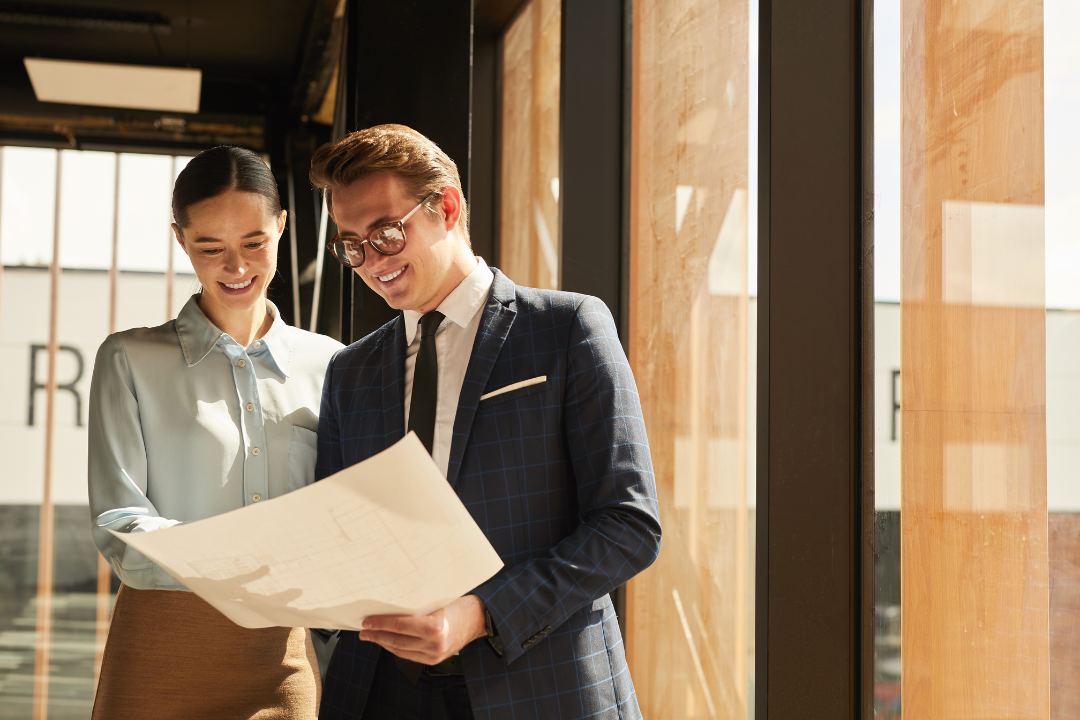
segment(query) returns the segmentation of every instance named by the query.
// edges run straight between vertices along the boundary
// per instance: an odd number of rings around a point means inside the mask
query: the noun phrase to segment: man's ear
[[[445,227],[448,233],[453,232],[457,227],[460,220],[461,212],[462,196],[460,190],[451,184],[442,189],[442,197],[441,210],[443,215]]]

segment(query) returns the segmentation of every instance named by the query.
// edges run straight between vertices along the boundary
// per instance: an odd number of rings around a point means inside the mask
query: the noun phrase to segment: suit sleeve
[[[570,479],[577,496],[581,524],[544,555],[503,570],[474,591],[491,614],[503,642],[505,662],[511,663],[524,652],[523,644],[560,626],[576,611],[608,593],[652,564],[660,551],[661,531],[651,458],[637,388],[609,310],[600,300],[588,296],[577,307],[569,342],[564,407],[564,437],[574,477]]]
[[[148,481],[148,466],[137,397],[125,349],[120,337],[114,334],[108,337],[99,349],[94,366],[89,403],[88,493],[92,519],[91,534],[96,546],[124,584],[135,589],[187,590],[184,586],[140,552],[112,535],[109,530],[121,533],[147,532],[174,526],[181,521],[161,517],[147,495]]]
[[[335,364],[340,351],[330,359],[324,380],[319,418],[317,449],[317,462],[315,476],[316,481],[330,476],[343,469],[339,429],[339,419],[336,408],[335,385]]]

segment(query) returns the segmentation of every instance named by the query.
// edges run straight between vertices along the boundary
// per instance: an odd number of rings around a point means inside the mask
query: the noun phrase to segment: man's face
[[[422,208],[405,223],[406,246],[400,254],[384,256],[365,244],[366,259],[363,265],[354,269],[364,282],[387,301],[391,308],[424,312],[432,310],[449,289],[445,288],[455,254],[465,242],[454,232],[460,211],[452,197],[437,197],[428,202],[435,208],[442,209],[442,219],[434,218]],[[373,227],[400,220],[416,206],[420,199],[412,196],[398,176],[388,172],[380,172],[360,179],[348,186],[333,192],[332,198],[334,214],[340,234],[366,238]],[[453,196],[455,188],[447,188],[444,196]]]

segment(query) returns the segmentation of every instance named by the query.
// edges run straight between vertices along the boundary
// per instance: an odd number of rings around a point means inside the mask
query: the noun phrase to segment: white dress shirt
[[[435,338],[438,368],[436,418],[433,438],[432,457],[444,476],[447,476],[454,425],[461,391],[484,307],[488,298],[494,276],[483,259],[478,257],[476,267],[442,302],[437,308],[445,317],[436,332]],[[418,326],[422,313],[410,310],[403,311],[407,348],[405,361],[404,418],[406,430],[408,425],[416,358],[421,342]]]

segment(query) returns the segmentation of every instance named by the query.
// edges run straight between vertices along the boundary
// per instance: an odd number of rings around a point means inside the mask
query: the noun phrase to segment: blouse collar
[[[215,346],[219,344],[239,346],[235,340],[214,325],[205,315],[198,304],[199,294],[194,294],[187,302],[177,317],[175,327],[184,355],[188,367],[193,367],[206,357]],[[248,355],[256,355],[265,351],[281,376],[287,379],[290,367],[293,345],[293,341],[289,328],[282,319],[280,313],[274,304],[266,300],[268,311],[274,319],[270,329],[263,337],[252,342],[246,349]]]

